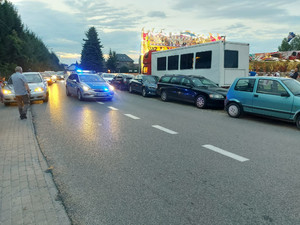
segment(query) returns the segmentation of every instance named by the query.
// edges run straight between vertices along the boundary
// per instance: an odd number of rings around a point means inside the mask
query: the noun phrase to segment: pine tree
[[[291,51],[300,50],[300,35],[296,35],[289,43],[287,38],[284,38],[282,42],[282,43],[278,48],[279,51]]]
[[[95,28],[96,27],[92,27],[86,32],[87,39],[82,40],[86,42],[83,45],[83,47],[81,55],[81,65],[82,69],[91,70],[93,70],[97,72],[102,72],[103,70],[103,56],[101,48],[103,48],[103,47],[100,43],[100,39],[98,38],[98,34]]]
[[[109,57],[106,64],[107,68],[112,72],[118,72],[116,71],[117,69],[117,60],[116,53],[115,51],[111,51],[111,48],[109,52]]]

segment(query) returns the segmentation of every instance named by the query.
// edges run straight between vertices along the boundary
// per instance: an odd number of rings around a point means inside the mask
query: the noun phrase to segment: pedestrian
[[[280,71],[276,71],[278,72],[275,72],[275,77],[280,77]]]
[[[295,71],[293,75],[292,74],[292,78],[297,80],[298,76],[298,68],[295,68]]]
[[[11,78],[13,85],[14,89],[19,112],[21,121],[22,120],[25,119],[27,119],[27,110],[29,106],[30,102],[30,89],[28,85],[27,81],[25,77],[22,73],[22,69],[19,65],[15,68],[15,72],[16,73],[12,74]]]
[[[249,76],[256,76],[257,74],[255,68],[253,71],[252,69],[249,73]]]

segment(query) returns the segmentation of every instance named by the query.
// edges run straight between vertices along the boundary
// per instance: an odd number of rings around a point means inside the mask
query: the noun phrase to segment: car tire
[[[45,103],[47,103],[49,99],[49,92],[48,94],[47,92],[46,97],[43,101]]]
[[[241,107],[238,103],[232,102],[231,104],[230,102],[226,108],[226,110],[229,116],[233,118],[237,118],[241,116],[242,112],[242,108]]]
[[[142,87],[142,95],[143,97],[147,97],[147,94],[145,86],[143,89]]]
[[[168,101],[168,95],[166,91],[162,91],[161,94],[161,100],[164,101]]]
[[[129,85],[129,92],[132,93],[133,93],[132,86],[133,85]]]
[[[296,125],[299,130],[300,128],[300,115],[298,115],[296,119]]]
[[[67,96],[71,96],[70,92],[69,91],[67,86],[66,89],[66,94]]]
[[[207,99],[206,97],[202,95],[198,95],[196,98],[195,103],[197,108],[204,109],[207,107]]]
[[[77,93],[77,97],[79,101],[83,101],[85,99],[83,99],[81,91],[78,89]]]

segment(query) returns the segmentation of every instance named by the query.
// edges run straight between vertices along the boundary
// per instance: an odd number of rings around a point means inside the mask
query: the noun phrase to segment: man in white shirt
[[[18,65],[15,69],[16,74],[15,72],[11,77],[11,78],[13,85],[17,102],[21,120],[26,119],[27,119],[27,110],[29,106],[30,102],[30,96],[29,98],[30,90],[27,81],[25,77],[22,73],[22,68],[19,66]]]

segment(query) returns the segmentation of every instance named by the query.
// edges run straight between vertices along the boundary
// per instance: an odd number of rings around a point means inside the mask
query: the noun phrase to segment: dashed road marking
[[[155,128],[163,131],[170,134],[178,134],[178,132],[173,131],[169,129],[163,127],[159,125],[153,125],[151,126]]]
[[[99,104],[105,104],[102,102],[96,102]]]
[[[206,148],[213,151],[226,156],[232,158],[241,162],[244,162],[250,160],[248,159],[243,157],[230,152],[224,150],[219,148],[212,145],[202,145],[202,147]]]
[[[114,107],[110,106],[107,108],[111,108],[109,109],[117,111],[118,109]]]
[[[135,116],[131,114],[123,114],[126,116],[136,120],[140,119],[140,118]]]

